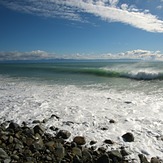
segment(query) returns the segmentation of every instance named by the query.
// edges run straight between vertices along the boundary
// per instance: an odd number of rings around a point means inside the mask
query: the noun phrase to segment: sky
[[[0,0],[0,60],[15,60],[48,59],[62,58],[71,59],[122,59],[120,58],[155,60],[163,60],[163,0],[27,0]]]

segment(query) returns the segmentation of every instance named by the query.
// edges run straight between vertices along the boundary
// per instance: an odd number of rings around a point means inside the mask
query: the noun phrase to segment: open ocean
[[[157,156],[163,159],[163,136],[163,62],[123,61],[122,60],[116,61],[73,61],[66,60],[43,63],[0,63],[0,121],[13,120],[20,124],[25,120],[31,125],[33,120],[42,120],[49,117],[53,114],[59,116],[61,120],[51,119],[45,124],[48,132],[52,132],[48,128],[53,125],[59,128],[68,130],[72,133],[71,140],[74,136],[81,135],[86,137],[88,142],[91,140],[98,140],[98,145],[102,145],[105,139],[110,139],[117,143],[107,148],[119,148],[124,145],[130,152],[136,153],[128,156],[130,159],[134,158],[138,159],[137,154],[142,153],[148,158]],[[130,143],[124,142],[121,136],[127,132],[132,132],[135,138],[134,142]],[[108,123],[112,119],[117,122],[113,124]],[[105,128],[108,130],[101,130]]]

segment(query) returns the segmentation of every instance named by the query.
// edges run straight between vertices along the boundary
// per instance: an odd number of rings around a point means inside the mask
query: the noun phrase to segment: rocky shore
[[[43,123],[46,123],[46,121],[41,122],[36,120],[33,123],[33,127],[30,127],[24,122],[20,125],[12,121],[10,122],[4,122],[0,124],[0,162],[3,163],[49,163],[47,162],[56,163],[128,163],[128,162],[132,163],[136,163],[136,160],[128,160],[127,157],[129,154],[127,150],[123,147],[119,148],[120,149],[108,151],[105,147],[97,147],[96,144],[98,142],[94,141],[86,142],[86,138],[82,136],[75,136],[71,142],[67,140],[71,135],[70,131],[61,130],[56,127],[52,126],[49,128],[55,133],[53,134],[46,133]],[[149,160],[143,155],[139,154],[139,158],[141,163],[159,163],[162,161],[158,158],[154,157]],[[130,142],[134,141],[134,135],[131,133],[127,133],[121,136],[125,142]],[[114,142],[111,140],[107,139],[103,141],[105,144],[112,145]],[[89,144],[89,148],[87,145],[85,144]]]

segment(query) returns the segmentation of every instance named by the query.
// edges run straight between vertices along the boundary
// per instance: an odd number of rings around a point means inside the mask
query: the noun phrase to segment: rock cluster
[[[129,153],[123,148],[116,150],[108,151],[103,147],[95,148],[96,141],[90,141],[90,148],[86,147],[86,141],[85,137],[79,136],[74,137],[73,142],[65,141],[70,137],[71,133],[65,130],[58,130],[56,134],[57,135],[53,135],[45,132],[45,130],[41,123],[37,124],[33,127],[28,127],[25,123],[21,126],[13,122],[5,123],[0,124],[0,162],[5,163],[16,163],[14,162],[23,163],[50,163],[48,162],[55,163],[125,163],[129,162],[125,157]],[[131,133],[127,133],[127,136],[122,136],[125,140],[129,142],[134,141],[133,135]],[[141,163],[148,163],[147,159],[143,155],[139,155]],[[159,159],[155,158],[151,158],[151,163],[159,163]],[[114,142],[108,139],[103,142],[109,144],[113,144]],[[36,122],[36,120],[34,124],[38,122]]]

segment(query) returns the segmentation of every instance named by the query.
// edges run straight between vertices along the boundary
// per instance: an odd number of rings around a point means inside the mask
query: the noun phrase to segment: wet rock
[[[111,140],[109,139],[107,139],[103,141],[105,142],[103,143],[110,144],[111,144],[111,145],[115,143]]]
[[[121,153],[123,157],[129,155],[129,154],[125,149],[121,149],[120,153]]]
[[[124,103],[129,104],[133,103],[130,101],[125,101]]]
[[[106,152],[106,148],[104,147],[99,147],[98,150],[100,153],[105,153]]]
[[[82,161],[85,162],[92,162],[92,156],[88,150],[86,149],[85,148],[82,152]]]
[[[37,125],[33,128],[35,135],[37,133],[41,135],[43,135],[43,134],[45,130],[43,127],[44,126],[38,125]]]
[[[34,133],[34,130],[30,128],[26,127],[25,127],[22,132],[22,133],[28,137],[33,137]]]
[[[38,134],[36,134],[36,140],[33,144],[33,145],[36,150],[40,150],[43,149],[44,145],[42,137]]]
[[[2,162],[5,163],[10,163],[11,161],[11,159],[6,159]]]
[[[62,159],[65,155],[65,149],[61,143],[57,143],[57,145],[55,149],[55,155],[57,156],[57,160],[59,161],[63,160]]]
[[[11,144],[12,144],[14,140],[13,136],[9,136],[8,142]]]
[[[50,156],[46,156],[46,160],[48,161],[52,161],[52,158]]]
[[[34,124],[39,123],[41,123],[40,120],[34,120],[32,123]]]
[[[0,158],[4,159],[9,158],[8,154],[1,148],[0,149]]]
[[[104,131],[109,129],[106,127],[103,127],[100,129]]]
[[[119,161],[121,161],[123,158],[122,154],[117,150],[113,150],[109,152],[109,156],[113,161],[115,158]]]
[[[107,154],[105,154],[101,156],[97,159],[97,163],[110,163],[110,162],[109,158]]]
[[[90,145],[93,145],[97,143],[97,141],[93,141],[93,139],[90,143]]]
[[[73,149],[72,147],[72,152],[74,156],[77,155],[82,157],[82,152],[80,148],[76,147],[74,147]]]
[[[71,133],[69,131],[65,130],[61,130],[57,133],[56,137],[59,138],[68,139],[71,135]]]
[[[156,157],[152,157],[150,163],[160,163],[161,161],[157,158]]]
[[[11,158],[15,160],[19,160],[21,158],[17,155],[12,155]]]
[[[34,139],[29,137],[27,137],[25,141],[26,145],[29,146],[33,144],[34,143]]]
[[[86,144],[86,140],[85,137],[81,136],[77,136],[73,139],[73,143],[74,142],[78,145],[82,145]]]
[[[110,119],[109,123],[115,123],[115,120],[111,119]]]
[[[58,131],[60,129],[54,126],[52,126],[49,128],[53,131]]]
[[[52,118],[56,118],[57,120],[61,119],[57,116],[58,115],[52,114],[50,118],[51,119]]]
[[[15,148],[15,150],[17,150],[21,151],[24,147],[22,143],[16,143]]]
[[[20,127],[17,123],[11,122],[9,125],[8,129],[11,129],[15,131],[19,131],[20,129]]]
[[[149,163],[147,159],[143,154],[140,154],[138,155],[141,163]]]
[[[76,154],[73,158],[73,163],[83,163],[83,162],[79,156],[77,155]]]
[[[134,137],[132,133],[128,132],[126,134],[122,135],[123,140],[126,142],[133,142],[134,141]]]
[[[69,126],[75,123],[72,121],[65,121],[67,122],[64,122],[62,123]]]
[[[45,123],[49,120],[45,118],[45,119],[42,120],[42,123]]]

